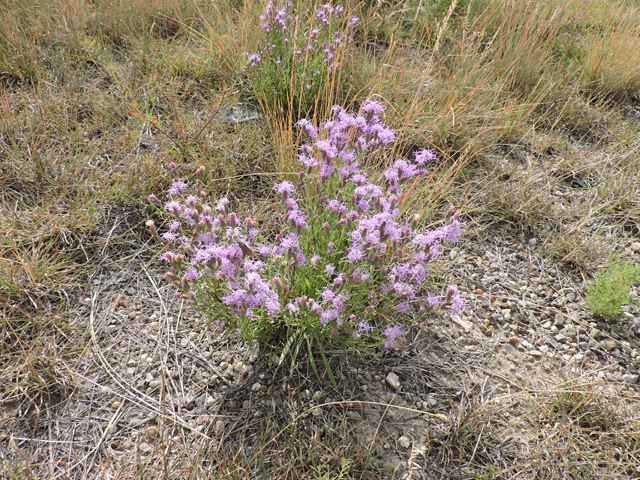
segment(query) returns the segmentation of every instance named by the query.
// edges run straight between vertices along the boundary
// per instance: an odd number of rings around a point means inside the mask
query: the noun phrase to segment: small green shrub
[[[631,285],[640,282],[640,266],[635,266],[616,264],[596,276],[593,284],[588,287],[587,292],[586,303],[589,309],[596,315],[606,319],[616,319],[624,316],[621,306],[632,302],[633,300],[628,294]]]

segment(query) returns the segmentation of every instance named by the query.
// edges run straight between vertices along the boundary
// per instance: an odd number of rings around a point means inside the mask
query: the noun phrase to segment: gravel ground
[[[18,404],[5,405],[0,413],[5,435],[13,435],[16,448],[5,448],[10,458],[19,450],[37,464],[47,465],[49,478],[92,477],[99,471],[124,472],[138,464],[159,469],[168,454],[158,446],[170,444],[179,469],[204,450],[232,454],[241,432],[248,459],[261,444],[250,440],[265,429],[275,431],[299,421],[310,436],[334,435],[373,448],[381,469],[391,473],[424,471],[421,478],[439,478],[440,469],[425,466],[425,438],[442,436],[457,417],[451,403],[463,406],[470,391],[499,397],[513,386],[560,369],[593,374],[604,382],[625,383],[631,394],[638,395],[640,312],[637,305],[624,307],[626,318],[614,324],[596,321],[585,307],[583,279],[561,270],[540,255],[546,237],[530,238],[512,235],[506,226],[487,228],[469,228],[462,245],[449,251],[451,280],[459,286],[469,304],[461,316],[439,313],[413,332],[409,347],[377,359],[337,353],[330,355],[331,366],[344,395],[341,399],[327,382],[320,383],[304,361],[289,379],[273,371],[274,360],[258,349],[249,350],[234,338],[220,338],[197,313],[184,309],[164,282],[158,264],[139,261],[117,262],[88,280],[96,292],[83,300],[74,324],[80,329],[88,328],[89,345],[78,364],[68,368],[75,388],[69,399],[25,416]],[[626,251],[635,256],[640,245],[629,242]],[[517,420],[518,408],[511,406],[506,414]],[[457,475],[464,479],[473,473],[462,469]],[[630,295],[640,297],[637,285]]]

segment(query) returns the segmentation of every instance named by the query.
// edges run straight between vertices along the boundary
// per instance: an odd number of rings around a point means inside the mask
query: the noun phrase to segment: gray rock
[[[606,372],[605,375],[605,379],[606,377],[607,381],[614,382],[618,382],[619,380],[619,378],[614,374],[610,372]]]
[[[362,416],[358,412],[351,410],[350,410],[346,412],[346,416],[351,419],[354,420],[362,420]]]
[[[386,376],[386,381],[393,389],[397,391],[401,389],[401,384],[399,378],[395,373],[391,372]]]
[[[255,382],[252,386],[251,389],[253,392],[257,392],[260,391],[261,385],[259,382]]]
[[[555,315],[554,321],[554,325],[558,327],[563,326],[565,323],[565,317],[561,314],[559,313]]]
[[[606,340],[602,340],[600,343],[601,348],[607,351],[608,352],[612,351],[615,347],[617,343],[613,340],[607,339]]]
[[[263,116],[256,107],[242,103],[236,103],[236,104],[227,106],[218,116],[222,122],[234,124],[259,119]]]
[[[139,452],[144,455],[148,455],[154,452],[155,451],[154,447],[146,442],[142,442],[139,446]]]
[[[222,420],[218,420],[215,424],[215,430],[217,433],[221,433],[224,432],[225,426],[225,422]]]
[[[403,448],[407,449],[411,446],[411,442],[409,438],[407,436],[403,435],[398,439],[398,444]]]
[[[429,406],[433,407],[437,405],[438,401],[437,400],[433,394],[427,394],[426,398],[426,402]]]
[[[624,374],[622,378],[625,383],[634,385],[635,384],[638,382],[639,376],[640,375],[634,374]]]

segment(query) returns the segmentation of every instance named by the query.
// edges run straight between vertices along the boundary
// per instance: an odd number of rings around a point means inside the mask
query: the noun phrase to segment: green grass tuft
[[[631,303],[633,300],[628,294],[630,286],[640,282],[640,266],[635,266],[616,264],[596,276],[594,283],[587,288],[586,304],[593,313],[605,319],[614,320],[625,315],[621,308],[623,305]]]

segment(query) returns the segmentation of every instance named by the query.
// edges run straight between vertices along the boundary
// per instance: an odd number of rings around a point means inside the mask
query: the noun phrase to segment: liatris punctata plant
[[[316,11],[300,13],[295,11],[292,2],[285,0],[270,0],[260,18],[264,37],[257,52],[248,55],[249,65],[249,80],[253,94],[265,110],[272,112],[291,113],[295,116],[308,114],[314,106],[319,94],[327,94],[326,88],[331,82],[335,85],[340,64],[349,41],[352,28],[358,20],[356,17],[349,17],[343,6],[322,5]]]
[[[168,191],[169,200],[164,207],[173,216],[162,238],[170,247],[163,257],[169,266],[168,277],[179,291],[178,296],[206,313],[219,329],[239,330],[245,339],[273,346],[286,345],[285,351],[306,341],[311,353],[311,345],[340,344],[363,350],[396,348],[411,326],[435,309],[444,307],[456,314],[466,306],[457,288],[451,285],[442,294],[424,291],[431,261],[441,256],[446,245],[458,243],[463,226],[455,209],[450,209],[442,225],[434,229],[419,228],[403,220],[400,209],[406,184],[425,174],[425,165],[435,160],[435,155],[427,149],[416,152],[411,159],[398,159],[382,172],[383,182],[375,183],[367,169],[367,162],[380,161],[380,154],[396,141],[395,133],[379,120],[385,107],[376,101],[366,101],[357,115],[335,106],[332,117],[318,130],[308,119],[297,122],[310,140],[302,145],[298,157],[303,170],[292,180],[283,180],[273,187],[281,212],[281,217],[270,226],[276,233],[269,237],[261,235],[257,220],[231,212],[230,203],[225,197],[210,207],[203,191],[190,195],[187,183],[177,179]]]

